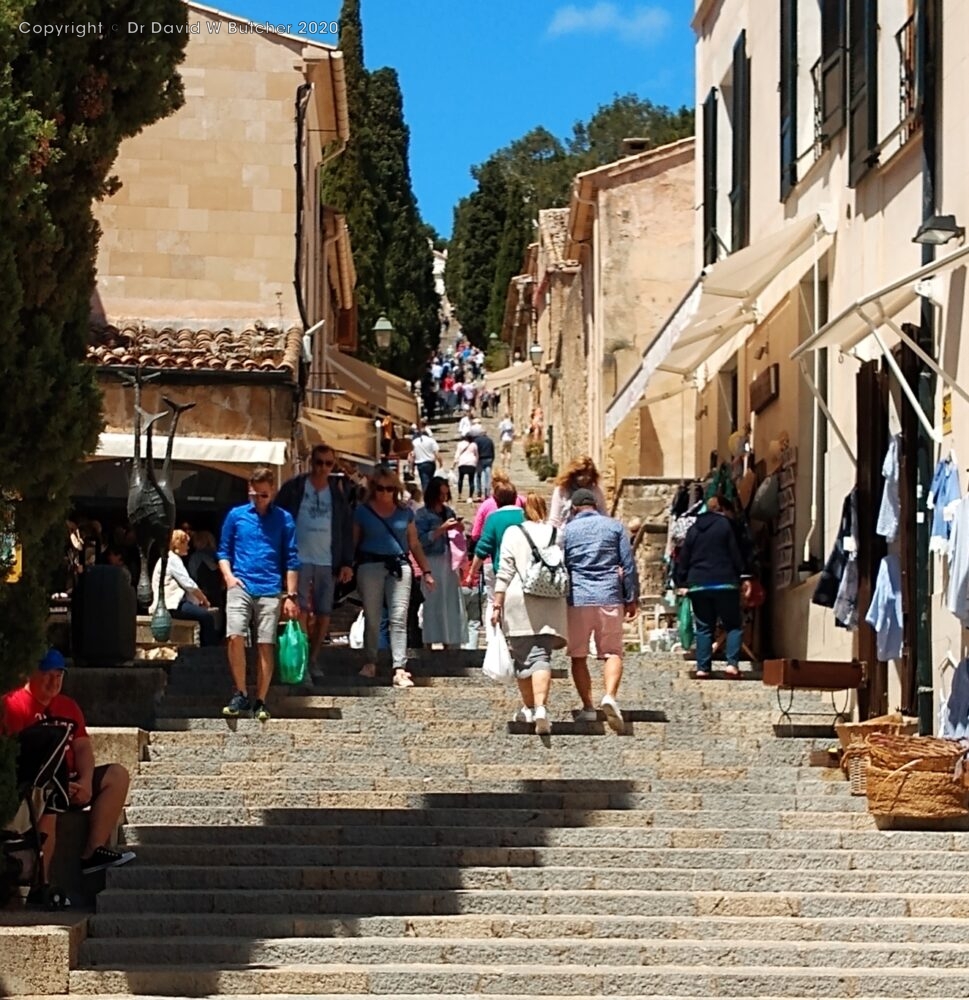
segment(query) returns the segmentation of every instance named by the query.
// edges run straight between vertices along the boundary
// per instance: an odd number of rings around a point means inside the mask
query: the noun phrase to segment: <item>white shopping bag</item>
[[[484,675],[498,681],[506,681],[514,678],[514,668],[512,658],[503,631],[499,628],[494,630],[489,637],[482,668]]]
[[[365,619],[364,612],[361,611],[351,626],[349,633],[349,647],[356,649],[363,648],[364,642]]]

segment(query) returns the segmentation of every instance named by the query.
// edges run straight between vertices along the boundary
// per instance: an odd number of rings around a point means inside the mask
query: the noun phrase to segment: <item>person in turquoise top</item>
[[[469,572],[469,578],[475,581],[485,559],[490,557],[496,572],[499,566],[499,553],[502,537],[509,526],[525,523],[524,511],[517,505],[518,497],[517,490],[512,483],[503,484],[494,489],[495,500],[498,505],[497,509],[487,517],[479,540],[477,544]]]

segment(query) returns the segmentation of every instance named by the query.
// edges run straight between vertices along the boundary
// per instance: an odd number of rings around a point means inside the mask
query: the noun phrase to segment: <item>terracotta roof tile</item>
[[[250,326],[240,329],[223,328],[218,330],[168,326],[158,329],[138,323],[126,323],[92,328],[87,353],[88,360],[103,367],[133,367],[138,366],[180,370],[211,371],[227,370],[289,373],[295,375],[298,369],[302,348],[302,330],[296,326],[285,330],[276,327]]]

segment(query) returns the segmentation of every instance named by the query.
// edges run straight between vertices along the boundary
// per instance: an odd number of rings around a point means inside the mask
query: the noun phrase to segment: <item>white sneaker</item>
[[[624,733],[624,720],[620,709],[617,703],[613,697],[608,695],[604,695],[599,706],[605,715],[607,723],[616,733]]]
[[[537,706],[532,713],[535,726],[535,733],[538,735],[548,735],[551,728],[547,713],[546,706]]]
[[[584,708],[574,712],[574,721],[579,722],[594,722],[598,721],[598,712],[594,708],[590,709],[584,709]]]
[[[515,722],[531,723],[533,720],[533,713],[532,709],[526,706],[522,706],[515,714],[512,721]]]

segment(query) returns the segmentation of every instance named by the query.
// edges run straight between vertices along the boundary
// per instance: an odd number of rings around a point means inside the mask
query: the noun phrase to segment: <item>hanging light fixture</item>
[[[377,347],[381,350],[387,350],[390,346],[394,328],[392,324],[386,316],[381,315],[376,322],[373,328]]]

